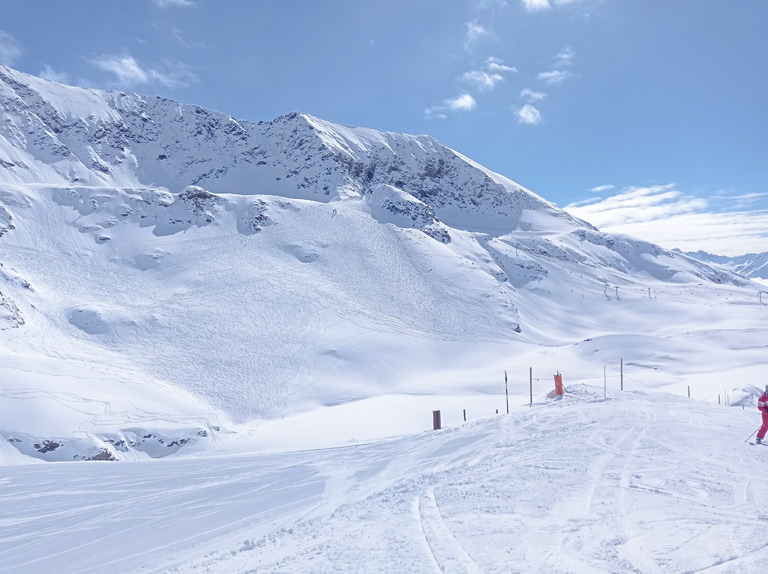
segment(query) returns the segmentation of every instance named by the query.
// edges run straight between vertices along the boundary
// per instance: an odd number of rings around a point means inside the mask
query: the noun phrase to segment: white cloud
[[[615,189],[615,185],[606,184],[608,185],[603,185],[597,186],[591,189],[590,191],[597,193],[610,190]]]
[[[424,114],[427,119],[443,119],[447,118],[449,112],[462,112],[471,111],[476,108],[477,104],[475,100],[470,94],[464,93],[454,98],[446,100],[442,105],[430,107],[425,110]]]
[[[553,70],[546,72],[542,72],[538,74],[538,79],[544,81],[548,85],[557,85],[563,83],[567,79],[573,75],[570,72],[561,70]]]
[[[547,94],[542,92],[535,91],[528,88],[524,88],[520,93],[520,98],[528,102],[529,103],[533,103],[541,100],[545,98]]]
[[[476,106],[476,102],[474,98],[469,94],[465,93],[451,100],[447,100],[447,104],[450,109],[456,111],[469,111],[473,110]]]
[[[23,54],[23,48],[21,43],[10,34],[0,29],[0,64],[11,65]]]
[[[533,106],[529,104],[525,104],[523,107],[517,110],[518,122],[523,124],[534,125],[540,123],[541,119],[541,114],[539,110]]]
[[[641,187],[628,187],[611,196],[572,204],[563,208],[568,212],[595,225],[603,231],[625,234],[656,243],[670,249],[678,248],[684,251],[695,251],[700,249],[717,254],[734,256],[750,252],[764,252],[768,243],[768,210],[742,211],[718,211],[714,209],[711,200],[684,193],[676,188],[675,184]],[[604,191],[611,186],[599,186],[596,190]]]
[[[152,0],[153,3],[162,8],[173,7],[190,7],[195,5],[194,1],[190,0]]]
[[[148,67],[144,67],[131,56],[125,54],[121,55],[105,55],[96,57],[90,62],[95,66],[114,75],[118,85],[125,87],[147,84],[158,84],[170,88],[186,87],[196,83],[200,80],[186,64],[170,60],[163,60],[160,65],[155,65]]]

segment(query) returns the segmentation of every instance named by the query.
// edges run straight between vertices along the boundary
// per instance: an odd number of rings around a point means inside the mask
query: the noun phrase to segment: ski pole
[[[750,434],[744,442],[747,442],[750,438],[751,440],[752,436],[756,434],[758,430],[763,426],[761,424],[761,427],[759,427],[754,431]]]

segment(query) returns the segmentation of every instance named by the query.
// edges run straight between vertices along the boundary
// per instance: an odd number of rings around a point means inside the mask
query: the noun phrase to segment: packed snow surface
[[[409,572],[674,573],[693,572],[755,574],[764,572],[768,554],[765,532],[768,522],[768,448],[744,443],[758,422],[757,410],[712,404],[673,395],[572,385],[561,401],[536,400],[531,407],[515,400],[510,413],[470,419],[445,429],[337,448],[265,454],[234,453],[139,462],[109,463],[88,462],[6,467],[0,470],[3,533],[0,537],[0,570],[7,574],[38,572],[77,573],[227,573]]]

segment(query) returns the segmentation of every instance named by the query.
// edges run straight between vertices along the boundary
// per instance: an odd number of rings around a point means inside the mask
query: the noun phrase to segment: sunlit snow
[[[60,572],[762,572],[768,553],[764,544],[766,452],[745,442],[760,421],[752,399],[767,382],[768,296],[747,278],[636,238],[601,232],[519,185],[424,137],[341,126],[298,113],[259,125],[161,98],[69,88],[0,67],[0,520],[0,572]],[[547,399],[556,373],[562,373],[568,390],[561,401]],[[434,410],[442,411],[443,430],[431,430]]]

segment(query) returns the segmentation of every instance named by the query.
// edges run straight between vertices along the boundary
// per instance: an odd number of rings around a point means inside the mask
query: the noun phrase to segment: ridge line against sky
[[[516,181],[606,231],[627,233],[668,247],[730,255],[768,251],[768,112],[761,96],[768,91],[763,59],[768,47],[763,28],[768,22],[768,3],[759,1],[689,0],[651,4],[643,0],[390,0],[385,3],[368,0],[278,0],[214,2],[210,0],[138,0],[130,4],[87,0],[75,4],[46,0],[28,3],[0,0],[0,62],[25,72],[70,85],[133,91],[196,104],[251,121],[269,120],[295,110],[340,123],[415,134],[426,133],[485,166]]]

